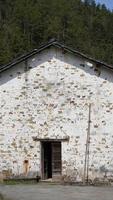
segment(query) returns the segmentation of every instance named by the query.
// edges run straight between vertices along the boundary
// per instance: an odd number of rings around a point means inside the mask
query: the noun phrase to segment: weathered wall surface
[[[62,139],[69,136],[69,141],[62,142],[62,176],[73,180],[82,181],[83,179],[85,154],[85,148],[88,125],[88,117],[89,105],[91,102],[91,118],[90,141],[89,171],[90,179],[100,178],[106,175],[109,178],[113,178],[113,72],[99,66],[98,71],[94,64],[68,53],[64,53],[60,50],[51,48],[43,51],[43,52],[12,68],[0,74],[0,172],[6,175],[16,175],[27,174],[32,176],[37,173],[41,174],[41,147],[40,142],[33,140],[33,137],[46,138],[57,138]]]

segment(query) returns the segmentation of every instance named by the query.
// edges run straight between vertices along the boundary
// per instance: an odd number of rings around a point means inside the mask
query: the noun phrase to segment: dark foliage
[[[34,48],[36,48],[42,43],[46,42],[52,38],[55,38],[60,41],[97,59],[99,59],[109,63],[109,64],[113,64],[113,12],[109,11],[104,5],[96,4],[94,0],[84,0],[84,2],[80,0],[0,0],[0,66],[8,62],[18,56]]]

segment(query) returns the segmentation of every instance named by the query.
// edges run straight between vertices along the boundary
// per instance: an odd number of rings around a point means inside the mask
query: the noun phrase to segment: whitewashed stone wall
[[[0,74],[0,172],[6,175],[15,175],[20,176],[25,173],[25,168],[24,161],[29,160],[28,168],[29,174],[37,173],[41,174],[41,146],[39,141],[33,141],[33,137],[60,139],[67,137],[69,137],[69,141],[62,142],[62,176],[75,181],[83,181],[86,142],[88,125],[88,119],[89,105],[91,102],[91,118],[90,141],[89,171],[90,179],[103,178],[106,174],[108,179],[113,178],[113,72],[101,66],[97,69],[94,63],[89,63],[89,61],[68,53],[63,53],[60,49],[51,48],[45,50],[42,52]]]

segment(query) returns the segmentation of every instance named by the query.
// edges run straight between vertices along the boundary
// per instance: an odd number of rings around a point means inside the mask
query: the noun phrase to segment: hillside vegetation
[[[110,64],[113,64],[113,12],[109,11],[104,5],[96,4],[94,0],[85,0],[84,2],[80,0],[0,0],[0,66],[7,63],[16,57],[31,50],[31,49],[38,48],[41,44],[46,42],[52,38],[55,38],[63,43],[72,47],[80,51],[97,59],[102,60]]]

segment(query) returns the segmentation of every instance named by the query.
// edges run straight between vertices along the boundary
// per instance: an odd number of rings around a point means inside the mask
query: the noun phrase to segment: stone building
[[[70,181],[81,182],[87,179],[91,181],[105,179],[113,181],[113,67],[106,64],[88,57],[80,52],[72,50],[56,41],[52,41],[15,60],[11,63],[0,68],[0,173],[5,177],[36,177],[37,173],[43,179],[51,178],[55,179],[59,178],[64,181]]]

